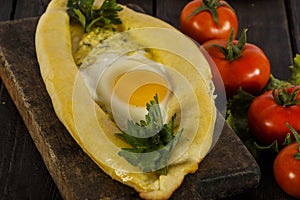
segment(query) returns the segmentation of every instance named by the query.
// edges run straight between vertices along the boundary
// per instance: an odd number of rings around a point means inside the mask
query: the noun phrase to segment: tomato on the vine
[[[294,87],[280,89],[276,89],[272,91],[268,91],[257,97],[253,100],[248,111],[248,123],[250,131],[256,138],[259,143],[266,145],[271,145],[276,139],[279,145],[283,144],[289,129],[286,125],[286,122],[290,124],[296,131],[300,131],[300,86],[292,86]]]
[[[234,35],[235,37],[238,30],[238,20],[235,12],[231,6],[225,1],[221,0],[193,0],[186,5],[181,12],[180,19],[180,30],[187,35],[194,39],[201,44],[206,41],[213,39],[220,38],[228,38],[232,29],[234,29]]]
[[[202,45],[206,50],[212,58],[216,65],[222,78],[225,87],[226,93],[229,98],[236,94],[238,89],[241,88],[245,91],[251,94],[258,94],[264,87],[268,81],[270,77],[270,63],[268,59],[262,50],[258,46],[246,42],[246,30],[244,29],[240,38],[239,41],[233,39],[233,34],[232,32],[228,40],[223,39],[219,39],[211,40],[206,42]]]
[[[292,128],[291,130],[292,130],[296,138],[298,138],[296,142],[289,145],[285,147],[280,151],[275,160],[273,166],[273,170],[275,179],[278,184],[282,190],[283,190],[288,194],[292,196],[300,199],[300,141],[300,137],[298,133]]]

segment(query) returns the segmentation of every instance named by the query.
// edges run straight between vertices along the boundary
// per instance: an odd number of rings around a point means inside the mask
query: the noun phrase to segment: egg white
[[[146,106],[146,101],[144,106],[138,106],[132,105],[125,101],[121,100],[114,90],[118,85],[115,86],[117,79],[121,76],[129,72],[140,70],[155,73],[161,77],[166,81],[166,85],[163,86],[168,89],[167,95],[162,99],[160,99],[160,105],[162,112],[163,119],[165,122],[168,117],[165,112],[168,99],[171,94],[171,85],[166,71],[166,67],[160,63],[153,61],[147,57],[147,52],[143,50],[139,50],[132,52],[127,52],[122,48],[117,49],[119,50],[107,51],[96,56],[93,62],[89,62],[89,65],[85,65],[79,69],[86,84],[95,101],[109,114],[121,130],[126,130],[127,126],[128,120],[132,120],[135,122],[139,122],[140,120],[144,120],[147,113]],[[146,77],[137,77],[137,79],[142,79]]]

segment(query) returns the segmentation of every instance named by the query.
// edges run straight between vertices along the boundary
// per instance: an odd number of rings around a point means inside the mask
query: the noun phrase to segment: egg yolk
[[[117,96],[123,101],[132,105],[141,107],[145,107],[147,103],[151,101],[156,93],[158,96],[158,100],[161,101],[165,98],[169,90],[168,91],[167,81],[162,76],[157,73],[151,71],[143,70],[133,70],[135,71],[130,71],[119,76],[116,80],[114,86],[114,91]]]

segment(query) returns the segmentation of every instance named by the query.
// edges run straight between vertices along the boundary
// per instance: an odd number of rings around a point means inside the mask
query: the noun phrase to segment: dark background
[[[1,199],[62,199],[40,156],[19,114],[7,92],[5,87],[0,79],[0,195]],[[239,20],[240,25],[239,30],[243,28],[248,28],[248,42],[254,43],[262,48],[270,60],[273,74],[276,78],[287,79],[289,76],[288,66],[292,65],[292,60],[296,53],[300,52],[300,15],[299,17],[300,4],[300,0],[228,0],[228,3],[236,10]],[[272,168],[273,157],[266,154],[264,158],[260,163],[262,173],[261,182],[257,189],[233,198],[231,199],[293,199],[280,190],[273,177]],[[140,5],[148,14],[154,15],[168,22],[179,28],[179,17],[181,9],[189,0],[120,0],[119,2],[124,4],[131,3]],[[0,13],[0,21],[14,20],[22,18],[37,17],[41,15],[46,9],[49,0],[1,0]]]

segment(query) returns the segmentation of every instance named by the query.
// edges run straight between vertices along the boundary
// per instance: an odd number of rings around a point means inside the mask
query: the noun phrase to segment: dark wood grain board
[[[14,2],[13,18],[11,19],[19,19],[31,17],[36,17],[41,15],[45,10],[48,4],[51,0],[15,0],[11,2]]]
[[[138,11],[141,11],[150,15],[154,15],[155,13],[155,9],[154,9],[155,7],[154,2],[156,1],[143,1],[141,4],[141,0],[118,0],[118,3],[129,6],[130,7],[137,8],[137,4],[138,5],[138,9],[142,9]]]
[[[1,20],[10,20],[11,18],[11,16],[13,12],[12,12],[14,8],[13,3],[13,1],[9,0],[2,0],[1,3],[3,5],[7,5],[5,6],[0,6],[0,11],[2,18]]]
[[[291,29],[291,36],[292,40],[291,41],[294,52],[299,53],[300,53],[300,11],[299,13],[300,7],[300,1],[298,0],[287,0],[287,12],[289,20],[289,25]]]
[[[180,20],[180,15],[181,11],[184,7],[190,0],[181,0],[176,2],[176,4],[175,5],[173,0],[162,0],[164,1],[158,0],[157,3],[156,13],[156,17],[163,19],[163,20],[168,22],[174,26],[178,28],[180,27],[179,18]],[[172,9],[168,9],[170,6],[171,5]]]
[[[0,124],[1,128],[0,139],[0,199],[4,200],[11,199],[38,199],[49,200],[60,199],[60,196],[54,183],[43,163],[41,157],[30,136],[27,129],[16,108],[7,93],[6,88],[1,87],[0,108]],[[43,181],[41,181],[41,177],[43,177]],[[32,191],[39,191],[37,192],[30,192]]]
[[[1,60],[0,75],[9,93],[20,113],[25,124],[61,194],[66,199],[100,199],[104,198],[119,199],[129,198],[134,199],[138,199],[137,193],[132,189],[113,180],[99,169],[92,161],[80,148],[70,136],[67,131],[57,118],[53,110],[51,102],[39,73],[38,64],[35,57],[34,36],[37,19],[33,18],[10,22],[5,22],[0,24],[0,44]],[[174,199],[212,199],[234,195],[248,190],[257,186],[260,176],[260,172],[258,166],[244,146],[234,133],[225,125],[221,136],[215,147],[200,165],[198,171],[194,174],[188,175],[180,188],[176,191],[172,197]]]

